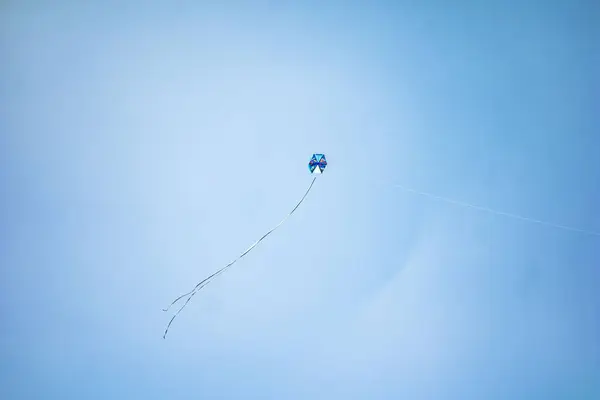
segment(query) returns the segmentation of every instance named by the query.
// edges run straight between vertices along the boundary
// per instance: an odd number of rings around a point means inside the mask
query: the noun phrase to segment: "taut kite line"
[[[304,195],[293,209],[273,228],[266,233],[239,256],[228,264],[201,281],[190,291],[176,298],[167,308],[162,310],[166,312],[174,305],[184,298],[187,297],[185,302],[172,317],[167,326],[163,335],[163,339],[165,339],[171,325],[174,320],[187,305],[196,293],[211,282],[216,277],[225,271],[247,254],[263,240],[282,225],[296,210],[308,195],[317,177],[316,175],[311,182],[307,190]],[[308,166],[311,174],[322,174],[327,166],[325,154],[313,154]]]
[[[594,236],[600,236],[600,232],[592,231],[541,220],[515,214],[497,210],[457,200],[414,189],[394,183],[392,186],[396,187],[408,192],[458,206],[469,208],[488,213],[511,218],[541,225],[553,228]]]

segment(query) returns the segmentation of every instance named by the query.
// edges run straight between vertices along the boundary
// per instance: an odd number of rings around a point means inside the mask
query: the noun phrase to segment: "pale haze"
[[[483,207],[589,231],[600,232],[600,8],[595,1],[445,1],[163,2],[12,2],[0,4],[0,399],[599,399],[600,391],[600,237],[546,226],[440,201],[400,189],[397,184]],[[165,341],[161,336],[171,315],[160,310],[208,275],[230,262],[284,217],[303,195],[312,180],[307,165],[313,152],[326,154],[329,165],[301,206],[286,223],[200,293],[176,319]]]

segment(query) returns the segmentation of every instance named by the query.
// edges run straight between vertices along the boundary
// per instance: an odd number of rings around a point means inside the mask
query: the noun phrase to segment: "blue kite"
[[[162,338],[165,339],[171,325],[174,320],[178,315],[187,305],[198,291],[208,284],[216,277],[222,273],[247,254],[263,240],[274,231],[278,228],[291,216],[304,200],[310,191],[317,177],[316,175],[310,184],[307,191],[298,203],[281,222],[265,234],[238,257],[228,264],[203,280],[198,283],[192,290],[178,297],[165,309],[162,311],[167,311],[175,304],[184,298],[187,298],[185,302],[172,317],[165,330]],[[309,170],[311,174],[322,174],[327,166],[326,158],[324,154],[313,154],[313,155],[308,164]]]
[[[327,166],[327,163],[326,158],[324,154],[313,154],[308,166],[309,167],[309,171],[313,174],[322,174]]]

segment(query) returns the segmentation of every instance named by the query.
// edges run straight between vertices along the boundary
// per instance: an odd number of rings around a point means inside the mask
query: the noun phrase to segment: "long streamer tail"
[[[187,298],[185,302],[172,317],[165,330],[163,337],[165,339],[171,325],[174,320],[178,315],[188,304],[196,293],[212,281],[212,279],[224,272],[253,249],[269,235],[277,229],[292,215],[305,199],[316,181],[317,177],[315,176],[307,190],[303,196],[293,209],[273,228],[270,230],[254,243],[239,256],[228,264],[201,281],[190,291],[178,297],[166,308],[162,311],[167,311],[174,305],[187,296]]]
[[[505,212],[460,201],[436,195],[426,192],[410,188],[397,184],[393,184],[394,187],[397,187],[405,191],[437,200],[464,207],[511,218],[538,224],[554,228],[596,236],[600,236],[600,232],[591,231],[554,223]]]

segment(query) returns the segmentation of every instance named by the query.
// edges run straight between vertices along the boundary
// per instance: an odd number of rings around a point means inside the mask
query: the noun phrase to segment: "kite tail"
[[[288,213],[284,219],[280,221],[277,225],[266,233],[239,256],[228,264],[201,281],[190,291],[178,297],[166,308],[162,309],[163,311],[167,311],[175,304],[187,296],[187,298],[185,302],[172,317],[165,330],[163,337],[165,339],[171,325],[174,320],[178,315],[188,304],[196,293],[212,281],[212,279],[218,276],[246,255],[263,240],[282,225],[296,210],[300,206],[307,196],[316,181],[317,177],[314,177],[309,187],[301,199],[293,209]]]
[[[219,274],[223,271],[228,268],[232,265],[238,260],[236,259],[224,267],[219,270],[198,283],[192,290],[180,296],[173,301],[167,308],[163,308],[162,311],[166,312],[167,311],[175,304],[180,300],[185,297],[191,295],[202,286],[204,286],[203,284],[208,281],[212,278]]]

